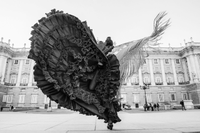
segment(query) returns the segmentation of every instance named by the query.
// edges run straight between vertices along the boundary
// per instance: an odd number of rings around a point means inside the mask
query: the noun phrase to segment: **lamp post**
[[[48,107],[47,111],[50,112],[52,111],[51,103],[51,99],[49,99]]]
[[[145,98],[145,104],[144,109],[146,112],[147,103],[146,90],[147,89],[149,89],[149,84],[145,84],[144,82],[144,86],[140,86],[141,89],[144,90]]]

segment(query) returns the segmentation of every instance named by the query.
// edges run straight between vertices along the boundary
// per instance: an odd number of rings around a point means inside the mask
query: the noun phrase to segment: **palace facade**
[[[135,108],[142,108],[145,102],[145,98],[148,103],[153,103],[168,104],[172,105],[179,104],[180,100],[189,101],[191,105],[196,105],[200,104],[200,43],[191,41],[191,42],[186,43],[184,47],[158,47],[157,50],[149,48],[147,48],[145,52],[148,53],[148,57],[146,57],[145,64],[140,68],[138,73],[134,75],[125,82],[123,84],[120,90],[122,99],[122,103],[128,104]],[[15,48],[11,47],[9,43],[2,42],[1,40],[0,45],[0,105],[7,106],[13,105],[15,107],[38,107],[43,108],[49,103],[49,99],[37,87],[33,77],[33,69],[35,62],[32,60],[27,58],[30,48]],[[116,53],[126,46],[128,43],[116,46],[112,53]],[[57,107],[57,103],[51,102],[52,107]],[[144,83],[148,85],[147,89],[143,90]]]

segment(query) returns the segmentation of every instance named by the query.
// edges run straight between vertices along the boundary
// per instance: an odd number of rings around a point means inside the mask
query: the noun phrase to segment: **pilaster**
[[[143,80],[141,68],[140,66],[139,71],[139,76],[138,74],[139,78],[139,85],[143,86]]]
[[[16,86],[20,86],[21,76],[23,63],[23,62],[22,58],[20,61],[19,59],[19,70],[17,80]]]
[[[153,70],[153,68],[152,59],[149,59],[149,63],[150,71],[151,81],[151,85],[155,85],[154,75]]]
[[[176,68],[174,63],[174,59],[171,59],[172,66],[173,72],[174,77],[175,85],[178,85],[177,77]]]
[[[30,70],[30,74],[29,79],[28,86],[32,86],[33,80],[33,68],[35,64],[36,63],[32,60],[30,60],[31,64]]]

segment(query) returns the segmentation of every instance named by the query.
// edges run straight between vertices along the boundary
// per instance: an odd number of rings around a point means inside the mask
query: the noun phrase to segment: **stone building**
[[[162,105],[167,105],[174,106],[179,105],[180,101],[184,99],[187,108],[192,108],[196,105],[200,104],[200,46],[200,42],[195,42],[191,41],[191,42],[186,43],[184,47],[164,47],[150,48],[146,48],[145,52],[147,57],[146,57],[144,65],[140,67],[139,72],[128,79],[124,82],[121,88],[121,92],[122,102],[123,103],[130,105],[134,108],[138,107],[142,108],[145,103],[159,103]],[[115,47],[113,53],[115,54],[125,47],[129,43],[126,43]],[[147,89],[143,90],[144,84]]]
[[[162,104],[167,103],[172,105],[174,104],[178,104],[182,99],[191,104],[200,104],[200,86],[199,82],[200,76],[200,43],[194,42],[193,41],[186,43],[186,46],[177,48],[173,47],[160,47],[156,50],[148,48],[145,52],[149,54],[145,61],[145,64],[140,68],[138,73],[134,75],[122,84],[121,91],[122,102],[130,105],[134,108],[141,107],[145,104],[145,97],[149,103],[158,103]],[[6,106],[12,105],[16,107],[37,107],[44,108],[49,102],[49,100],[37,87],[33,77],[33,67],[35,62],[27,58],[30,48],[14,48],[10,46],[9,41],[7,44],[1,40],[0,45],[0,105],[4,104]],[[116,46],[113,53],[116,53],[129,43],[127,43],[120,45]],[[148,84],[148,89],[145,90],[141,89],[144,84]],[[57,103],[52,102],[52,107],[57,107]]]

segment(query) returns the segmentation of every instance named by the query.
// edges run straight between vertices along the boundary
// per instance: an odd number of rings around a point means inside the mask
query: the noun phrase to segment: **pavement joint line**
[[[20,124],[15,124],[11,126],[0,128],[1,129],[3,129],[13,127],[21,125],[31,124],[30,123],[36,122],[38,121],[33,121],[31,122]]]
[[[57,126],[69,121],[79,116],[76,116],[70,119],[60,123],[50,127],[44,130],[45,131],[46,131]]]

